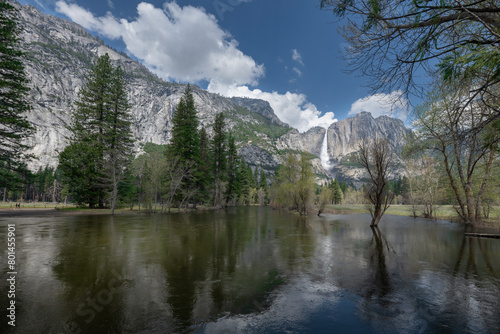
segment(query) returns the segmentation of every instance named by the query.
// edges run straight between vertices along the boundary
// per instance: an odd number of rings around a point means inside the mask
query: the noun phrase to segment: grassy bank
[[[363,213],[369,213],[365,205],[361,204],[342,204],[338,205],[327,205],[325,212],[344,214]],[[459,218],[453,206],[451,205],[445,205],[439,207],[436,211],[437,218],[444,220],[458,220]],[[391,205],[386,212],[386,214],[394,215],[407,216],[412,216],[412,205]],[[489,221],[500,222],[500,207],[497,206],[492,208]],[[417,214],[422,212],[421,210],[417,210]]]
[[[20,202],[21,206],[21,209],[53,209],[58,208],[56,209],[67,208],[77,208],[77,206],[73,204],[56,203],[48,202]],[[11,209],[15,210],[16,208],[16,203],[20,203],[18,202],[0,202],[0,209]]]

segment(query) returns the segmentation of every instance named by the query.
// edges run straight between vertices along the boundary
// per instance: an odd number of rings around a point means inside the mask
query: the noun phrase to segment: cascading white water
[[[330,163],[330,159],[328,153],[328,144],[327,135],[328,129],[326,129],[324,138],[321,150],[320,157],[321,163],[325,170],[329,170],[332,168],[332,164]]]

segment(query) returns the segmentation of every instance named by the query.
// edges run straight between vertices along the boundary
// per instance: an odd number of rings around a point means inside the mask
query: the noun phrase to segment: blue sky
[[[325,126],[361,111],[370,111],[375,117],[385,113],[405,120],[408,105],[404,100],[393,108],[385,102],[391,100],[391,96],[383,94],[370,95],[364,78],[343,72],[348,66],[341,58],[341,49],[347,45],[337,31],[337,24],[331,12],[322,11],[318,8],[319,0],[179,0],[175,2],[162,0],[84,0],[25,0],[20,2],[38,7],[42,12],[71,20],[82,25],[93,34],[99,36],[108,44],[140,61],[158,75],[166,80],[195,83],[208,90],[228,96],[245,96],[268,100],[279,118],[302,131],[316,125]]]

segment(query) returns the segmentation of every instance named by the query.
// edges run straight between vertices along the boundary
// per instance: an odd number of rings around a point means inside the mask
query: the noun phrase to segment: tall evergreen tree
[[[259,184],[259,188],[260,188],[264,189],[267,193],[267,189],[268,187],[266,175],[263,169],[261,169],[260,172]]]
[[[124,175],[125,169],[131,160],[133,145],[133,139],[131,129],[131,117],[128,111],[131,107],[128,101],[127,95],[125,77],[123,71],[119,65],[111,74],[110,92],[109,101],[110,109],[106,116],[105,123],[104,140],[106,144],[104,151],[105,164],[107,177],[112,186],[111,199],[111,214],[114,214],[118,192],[118,186],[121,180]]]
[[[88,176],[89,183],[88,188],[95,188],[92,192],[97,193],[97,201],[99,209],[104,207],[104,199],[106,191],[109,190],[109,185],[104,169],[104,150],[106,131],[106,123],[109,119],[111,106],[111,93],[110,88],[112,80],[113,68],[108,53],[97,59],[90,71],[86,76],[86,83],[79,92],[78,100],[75,102],[76,110],[73,114],[72,124],[71,128],[73,135],[70,143],[85,143],[92,146],[86,152],[94,151],[88,158],[92,157],[96,166],[92,169],[95,174]],[[84,155],[82,159],[87,159]]]
[[[258,169],[257,165],[253,171],[253,175],[255,187],[258,188],[259,182],[259,175],[260,177],[259,167]]]
[[[186,89],[177,107],[172,121],[173,125],[172,130],[172,138],[169,147],[169,153],[180,158],[184,161],[189,162],[197,162],[199,155],[199,146],[198,123],[197,113],[194,102],[194,99],[190,85],[187,85]]]
[[[224,114],[218,113],[216,116],[213,131],[214,129],[214,134],[211,145],[213,157],[214,190],[214,207],[221,207],[223,204],[223,192],[224,194],[223,183],[225,178],[226,164],[227,166],[226,158],[226,140],[225,125]]]
[[[239,166],[237,174],[238,174],[238,178],[237,180],[239,191],[238,196],[245,199],[244,202],[247,199],[251,188],[254,182],[253,179],[253,174],[251,170],[246,163],[245,159],[242,156]]]
[[[60,163],[61,169],[76,193],[77,200],[81,203],[86,202],[91,207],[97,206],[103,208],[106,194],[111,192],[111,205],[113,213],[116,203],[118,185],[125,169],[130,160],[133,141],[130,126],[129,104],[127,99],[126,84],[121,67],[113,68],[110,57],[106,54],[97,59],[86,77],[87,81],[80,92],[70,129],[73,135],[70,141],[70,145],[60,155]]]
[[[210,152],[210,141],[207,134],[205,128],[201,128],[199,134],[199,161],[198,168],[199,172],[198,189],[198,199],[203,202],[207,201],[209,197],[209,192],[211,187],[212,181],[212,158]]]
[[[182,185],[176,195],[180,199],[180,203],[188,203],[191,198],[195,196],[199,189],[197,189],[200,178],[200,171],[199,167],[200,155],[199,157],[200,142],[198,129],[198,119],[191,87],[188,85],[177,107],[173,118],[172,137],[167,152],[171,160],[183,165],[183,170],[188,170],[184,175],[182,181]]]
[[[31,135],[34,129],[23,114],[30,110],[31,106],[27,100],[28,89],[23,63],[24,53],[20,50],[19,41],[20,27],[18,23],[18,14],[16,9],[6,1],[0,1],[0,185],[6,193],[6,188],[14,185],[20,181],[15,176],[23,167],[23,162],[27,157],[25,153],[28,147],[21,141]]]
[[[267,204],[267,199],[269,195],[268,189],[268,185],[266,175],[263,169],[261,168],[260,172],[259,185],[259,189],[261,189],[264,191],[265,197],[265,201]]]
[[[61,153],[59,157],[59,168],[62,172],[64,180],[69,186],[70,190],[73,195],[73,200],[80,204],[87,203],[91,209],[98,205],[99,190],[96,184],[96,178],[98,174],[98,167],[97,163],[99,159],[98,150],[96,150],[91,141],[87,139],[82,141],[70,143]]]
[[[332,193],[332,199],[331,199],[333,204],[340,204],[342,200],[342,191],[339,183],[337,179],[335,179],[330,183],[329,188],[331,189]]]
[[[238,195],[240,191],[238,179],[239,161],[234,135],[230,131],[229,133],[227,143],[228,148],[227,153],[227,174],[226,199],[226,203],[230,203],[233,198]]]

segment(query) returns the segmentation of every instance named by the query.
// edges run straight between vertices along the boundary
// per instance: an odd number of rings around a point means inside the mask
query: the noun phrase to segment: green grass
[[[43,209],[48,208],[46,209],[63,208],[77,208],[77,206],[73,204],[54,203],[48,202],[36,202],[30,203],[20,202],[0,202],[0,209],[15,209],[15,207],[16,203],[21,203],[21,208],[34,209]]]
[[[338,212],[342,214],[359,213],[369,213],[364,204],[340,204],[338,205],[327,205],[326,208],[333,212]],[[439,206],[437,210],[437,219],[450,220],[458,220],[458,216],[453,206],[451,205],[445,205],[443,206]],[[412,209],[411,205],[403,205],[395,204],[390,206],[387,210],[385,214],[405,216],[412,216]],[[497,206],[492,208],[490,215],[489,221],[500,221],[500,207]],[[421,210],[417,208],[417,214],[421,214]]]

